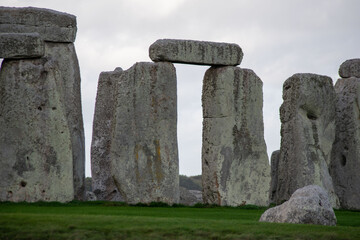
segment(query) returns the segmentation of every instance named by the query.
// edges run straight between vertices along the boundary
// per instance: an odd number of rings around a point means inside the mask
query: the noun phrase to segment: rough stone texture
[[[278,170],[277,187],[275,195],[275,200],[277,204],[289,199],[292,193],[299,188],[309,185],[318,185],[324,188],[328,192],[333,207],[339,207],[338,199],[334,191],[332,180],[328,170],[330,162],[331,149],[335,138],[335,107],[336,95],[330,77],[313,74],[295,74],[284,82],[283,89],[283,103],[280,109],[281,127],[281,142],[280,155],[278,165]]]
[[[65,42],[67,43],[75,41],[76,33],[77,29],[76,24],[76,16],[48,9],[29,7],[22,8],[4,7],[0,7],[0,33],[39,33],[43,40],[54,42]]]
[[[243,53],[241,48],[237,44],[223,43],[201,41],[187,40],[163,39],[158,40],[150,46],[149,53],[151,60],[156,62],[163,61],[167,61],[177,63],[186,63],[202,65],[227,65],[232,66],[239,65],[243,57]]]
[[[37,33],[0,33],[0,58],[9,58],[13,59],[30,58],[40,57],[44,55],[44,43],[39,34]]]
[[[93,133],[91,149],[92,189],[99,200],[122,201],[123,200],[115,185],[111,171],[111,164],[110,153],[112,133],[113,128],[116,99],[116,90],[118,85],[118,81],[120,81],[120,76],[123,72],[121,68],[118,68],[110,72],[102,72],[99,77],[93,126]]]
[[[233,67],[212,67],[206,71],[204,78],[202,99],[203,109],[203,131],[202,164],[203,199],[205,203],[223,205],[230,205],[234,206],[243,204],[268,205],[270,181],[270,168],[264,139],[262,106],[263,108],[262,81],[252,70]]]
[[[278,168],[279,163],[280,151],[281,150],[276,150],[278,151],[274,151],[271,156],[271,174],[270,193],[270,203],[275,203],[275,199],[277,186]]]
[[[339,69],[339,74],[342,78],[346,78],[353,77],[360,78],[360,59],[349,59],[351,60],[346,60],[346,61],[342,63]]]
[[[97,198],[95,194],[94,193],[90,191],[86,191],[86,201],[97,201]]]
[[[336,226],[336,217],[330,203],[328,194],[324,189],[319,186],[315,185],[310,185],[297,190],[293,194],[289,200],[281,205],[273,208],[268,209],[260,218],[260,222],[292,223],[301,224],[316,224],[321,225]]]
[[[180,198],[179,203],[182,204],[191,206],[199,202],[202,200],[198,201],[198,198],[188,190],[186,188],[182,187],[180,187]]]
[[[85,195],[84,188],[84,135],[83,131],[80,92],[80,77],[78,64],[73,44],[64,44],[45,43],[45,56],[41,58],[22,60],[3,60],[0,75],[0,163],[0,201],[69,201],[73,199],[84,199]]]
[[[112,133],[111,142],[103,145],[110,147],[110,168],[112,181],[111,188],[115,185],[123,200],[129,203],[160,201],[171,204],[179,202],[179,176],[177,138],[177,113],[176,72],[172,63],[138,63],[129,69],[122,72],[117,82],[115,98],[115,111],[110,132]],[[96,162],[100,163],[108,161],[104,159]],[[93,167],[101,169],[102,165]]]
[[[336,110],[336,135],[331,158],[330,173],[333,179],[335,189],[340,201],[341,207],[347,209],[360,209],[360,158],[360,103],[360,78],[349,78],[345,79],[339,79],[334,87],[337,95]]]

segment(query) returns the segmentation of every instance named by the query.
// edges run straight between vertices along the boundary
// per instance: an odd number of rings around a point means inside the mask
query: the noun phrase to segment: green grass
[[[336,227],[332,227],[312,225],[281,224],[271,223],[259,223],[258,220],[266,208],[248,207],[237,208],[221,207],[207,207],[202,205],[198,208],[190,207],[166,207],[168,206],[158,207],[156,203],[150,207],[128,206],[123,204],[102,202],[86,203],[73,202],[68,204],[52,203],[37,203],[33,204],[25,203],[0,203],[0,239],[360,239],[360,212],[342,211],[336,211],[338,223]]]

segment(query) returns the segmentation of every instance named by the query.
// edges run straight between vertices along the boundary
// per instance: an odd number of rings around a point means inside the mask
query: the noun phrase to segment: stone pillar
[[[360,59],[353,59],[347,61],[342,64],[339,70],[339,74],[344,78],[339,79],[335,86],[335,91],[337,95],[336,106],[336,138],[333,146],[330,169],[330,173],[333,179],[335,190],[339,198],[341,207],[347,209],[360,209],[360,177],[359,173],[360,169],[360,106]]]
[[[5,44],[1,46],[0,52],[4,58],[0,73],[0,165],[0,200],[7,201],[67,201],[84,198],[85,157],[84,146],[84,135],[81,105],[80,84],[80,72],[73,42],[76,34],[76,16],[45,9],[33,8],[14,8],[0,7],[0,41]],[[17,48],[13,47],[12,43],[16,43]],[[30,44],[37,48],[29,48]]]
[[[243,204],[268,205],[270,181],[270,170],[264,137],[263,114],[262,81],[252,70],[230,67],[212,67],[206,71],[204,78],[202,99],[203,111],[203,131],[202,164],[203,199],[205,203],[234,206]]]
[[[179,172],[178,161],[177,134],[177,113],[176,72],[172,63],[161,62],[163,63],[138,63],[129,69],[116,76],[116,72],[111,75],[109,82],[116,82],[115,102],[105,106],[105,108],[114,104],[114,115],[109,114],[106,120],[112,119],[110,130],[106,125],[104,130],[111,132],[111,138],[109,144],[105,138],[100,143],[107,147],[110,151],[103,149],[104,155],[93,155],[99,159],[93,159],[93,172],[101,172],[106,164],[110,164],[110,169],[104,170],[109,172],[109,176],[94,175],[94,183],[101,182],[105,187],[105,196],[113,197],[109,195],[114,188],[121,199],[129,203],[160,201],[168,203],[177,203],[179,199],[179,181],[178,176]],[[106,135],[100,132],[92,139],[99,139],[99,135]],[[101,101],[99,93],[97,101],[104,102],[105,98]],[[97,142],[93,141],[93,151]],[[101,107],[101,103],[97,103],[97,107]],[[100,124],[95,121],[93,126]],[[101,112],[97,108],[96,113]]]
[[[116,103],[118,82],[120,81],[120,77],[123,72],[121,68],[118,68],[110,72],[102,72],[99,77],[95,109],[93,125],[93,132],[91,150],[92,189],[98,200],[124,201],[117,189],[114,183],[113,176],[111,170],[111,163],[110,152],[114,123],[115,123],[114,118],[115,107]]]
[[[275,200],[278,204],[289,199],[292,194],[299,188],[309,185],[318,185],[324,188],[328,193],[334,208],[339,206],[338,199],[335,193],[331,177],[329,174],[330,154],[335,137],[335,107],[336,97],[331,78],[314,74],[295,74],[284,82],[283,89],[283,103],[280,109],[281,124],[281,144],[278,168],[277,188],[276,193]]]

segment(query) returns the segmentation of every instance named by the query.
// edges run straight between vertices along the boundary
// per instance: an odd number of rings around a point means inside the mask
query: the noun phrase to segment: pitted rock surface
[[[39,34],[37,33],[0,33],[0,58],[16,59],[31,58],[42,57],[44,54],[44,43]]]
[[[301,224],[312,224],[332,226],[336,226],[336,217],[331,205],[328,194],[324,189],[319,186],[315,185],[310,185],[297,190],[293,193],[290,199],[281,205],[273,208],[268,209],[260,218],[260,222],[292,223]]]
[[[204,203],[235,206],[243,204],[268,205],[270,181],[270,170],[264,137],[264,131],[262,107],[263,107],[262,82],[258,76],[251,70],[234,67],[212,67],[206,71],[204,78],[202,99],[203,109],[203,120],[202,175]]]
[[[349,59],[351,60],[346,60],[346,61],[342,63],[339,69],[339,75],[343,78],[348,78],[353,77],[360,78],[360,59]]]
[[[284,82],[283,89],[283,103],[280,109],[281,124],[281,143],[280,154],[277,173],[277,187],[275,195],[275,201],[278,205],[285,200],[288,200],[293,192],[302,187],[309,185],[318,185],[324,188],[328,193],[333,207],[339,207],[339,202],[334,190],[332,179],[329,173],[330,158],[332,147],[335,137],[335,107],[336,95],[330,77],[313,74],[295,74]]]
[[[77,29],[76,16],[44,8],[26,7],[22,8],[6,7],[0,7],[0,33],[39,33],[42,39],[46,41],[71,43],[75,41],[76,33]]]
[[[203,41],[187,40],[166,39],[158,40],[150,46],[149,53],[151,60],[158,62],[164,61],[176,63],[184,63],[202,65],[225,65],[232,66],[239,65],[243,57],[243,53],[241,48],[236,44],[212,42]]]
[[[360,209],[360,177],[359,173],[360,169],[360,161],[359,157],[360,153],[360,106],[360,78],[353,78],[339,79],[334,87],[337,95],[336,108],[336,138],[333,146],[330,169],[330,173],[333,179],[335,189],[340,201],[341,208],[350,209]]]

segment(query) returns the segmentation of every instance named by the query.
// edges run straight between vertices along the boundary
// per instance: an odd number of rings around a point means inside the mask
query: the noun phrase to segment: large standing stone
[[[203,106],[203,136],[202,161],[203,199],[205,203],[223,205],[230,205],[234,206],[243,204],[268,205],[270,178],[270,168],[266,151],[266,145],[264,139],[262,106],[263,108],[262,82],[258,76],[251,70],[234,67],[211,67],[205,74],[204,78],[202,102]]]
[[[240,47],[236,44],[222,43],[201,41],[187,40],[163,39],[158,40],[150,46],[149,53],[151,60],[156,62],[163,61],[167,61],[177,63],[184,63],[204,65],[227,65],[231,66],[240,65],[243,55],[243,53]]]
[[[351,60],[346,60],[346,61],[342,63],[339,69],[339,74],[342,78],[346,78],[353,77],[360,78],[360,59],[349,59]]]
[[[0,200],[17,201],[69,201],[75,199],[82,200],[85,196],[84,185],[85,167],[84,135],[81,103],[79,66],[73,43],[66,43],[75,40],[76,26],[76,20],[74,16],[46,9],[26,8],[12,8],[0,7],[0,32],[10,32],[9,36],[19,36],[18,42],[25,36],[35,37],[37,40],[44,39],[43,51],[44,57],[22,60],[13,60],[5,59],[0,70],[0,186]],[[24,42],[25,52],[35,51],[29,42]],[[39,32],[39,34],[29,34],[25,32]],[[6,49],[9,45],[0,47]]]
[[[34,33],[36,32],[40,34],[43,40],[54,42],[74,42],[75,40],[77,28],[76,25],[76,16],[48,9],[29,7],[22,8],[4,7],[0,7],[0,33]]]
[[[309,185],[318,185],[324,188],[329,194],[333,207],[339,207],[338,199],[335,193],[331,177],[329,173],[330,156],[332,147],[335,137],[335,109],[336,95],[333,87],[331,78],[324,76],[312,74],[295,74],[284,82],[283,89],[283,103],[280,109],[281,124],[281,144],[278,168],[277,188],[275,195],[275,200],[278,204],[289,199],[292,193],[299,188]]]
[[[110,153],[112,134],[114,130],[115,121],[114,120],[114,116],[116,101],[116,91],[120,77],[123,71],[119,67],[113,71],[109,72],[102,72],[99,77],[93,126],[93,134],[91,150],[92,187],[97,199],[117,201],[124,201],[121,196],[116,187],[111,169],[111,162]]]
[[[129,203],[160,201],[170,203],[175,203],[179,201],[179,176],[177,138],[177,111],[176,74],[174,66],[170,63],[138,63],[129,69],[119,74],[118,78],[113,74],[107,82],[116,82],[116,88],[113,117],[110,109],[106,118],[112,127],[105,126],[102,130],[111,132],[110,143],[105,137],[97,143],[93,142],[93,150],[99,152],[95,156],[99,158],[93,160],[93,171],[102,171],[103,166],[110,162],[110,169],[106,169],[110,175],[105,177],[98,174],[94,176],[104,179],[94,179],[95,183],[100,182],[108,188],[103,196],[109,196],[115,185],[117,191],[123,200]],[[98,144],[110,149],[110,153],[106,150],[94,149]],[[99,127],[98,136],[94,136],[93,139],[100,139],[104,134]],[[97,101],[105,102],[107,97],[101,100],[102,94],[98,94]],[[107,107],[111,107],[111,101]],[[102,105],[98,103],[97,107]]]
[[[30,58],[40,57],[44,55],[44,43],[39,34],[37,33],[25,33],[21,34],[17,33],[0,33],[0,58],[9,58],[13,59]]]
[[[81,100],[81,82],[79,65],[74,45],[73,43],[54,43],[48,42],[45,46],[46,56],[52,59],[51,64],[53,66],[53,70],[57,73],[56,79],[58,90],[63,97],[65,108],[65,112],[71,137],[73,164],[74,197],[78,200],[84,199],[85,195],[85,142]]]
[[[360,78],[349,78],[345,79],[339,79],[334,87],[337,95],[336,108],[336,136],[332,152],[330,171],[334,184],[335,189],[340,201],[341,207],[348,209],[360,209],[360,155]]]
[[[263,222],[289,223],[306,224],[316,224],[321,225],[336,226],[336,217],[331,205],[328,194],[324,189],[319,186],[315,185],[310,185],[297,190],[293,193],[290,199],[286,202],[279,206],[269,209],[261,216],[260,221]]]

